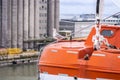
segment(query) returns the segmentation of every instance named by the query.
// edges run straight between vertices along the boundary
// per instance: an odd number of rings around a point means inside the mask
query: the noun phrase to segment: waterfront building
[[[68,30],[72,31],[73,35],[73,37],[86,37],[89,33],[92,27],[90,26],[94,24],[94,21],[93,20],[89,21],[83,21],[69,20],[64,20],[66,19],[60,21],[60,29],[59,27],[60,31],[63,30]]]
[[[88,36],[89,32],[90,32],[92,27],[93,27],[94,24],[95,26],[95,15],[93,14],[84,14],[80,15],[80,17],[76,17],[75,19],[75,17],[71,19],[61,19],[60,24],[60,29],[59,27],[60,31],[63,30],[68,30],[72,31],[73,35],[73,37],[84,37]],[[120,14],[118,15],[111,16],[102,20],[102,24],[116,25],[120,25]]]
[[[88,20],[86,21],[91,20],[95,20],[95,14],[83,14],[75,16],[71,19],[79,21],[81,20],[84,21]]]
[[[3,46],[7,48],[22,48],[20,49],[27,48],[34,48],[37,43],[38,42],[34,42],[37,40],[37,41],[45,38],[46,37],[52,37],[53,28],[59,29],[59,0],[0,0],[0,46]]]

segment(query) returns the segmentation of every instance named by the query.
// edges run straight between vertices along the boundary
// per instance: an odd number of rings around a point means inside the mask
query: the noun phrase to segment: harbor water
[[[19,64],[8,66],[4,66],[0,67],[0,80],[37,80],[37,64],[35,63],[28,63],[30,64],[26,63],[28,64]]]

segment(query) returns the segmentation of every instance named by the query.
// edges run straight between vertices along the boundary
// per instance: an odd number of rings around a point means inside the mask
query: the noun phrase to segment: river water
[[[20,64],[9,66],[0,67],[0,80],[37,80],[37,67],[36,63],[31,63],[27,64]]]

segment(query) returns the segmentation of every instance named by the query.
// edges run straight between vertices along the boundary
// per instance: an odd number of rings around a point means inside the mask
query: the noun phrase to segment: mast
[[[103,6],[103,0],[97,0],[96,5],[96,23],[95,27],[96,33],[93,37],[92,40],[94,44],[92,45],[94,45],[94,49],[97,50],[99,50],[103,42],[106,46],[109,46],[109,44],[106,38],[103,38],[105,37],[100,34],[101,26],[101,18],[102,14],[103,10],[102,12]]]

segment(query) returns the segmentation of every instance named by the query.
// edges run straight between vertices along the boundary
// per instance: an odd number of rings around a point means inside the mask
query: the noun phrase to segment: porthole
[[[106,37],[112,37],[114,33],[112,30],[102,30],[101,32],[101,36],[102,35]]]

